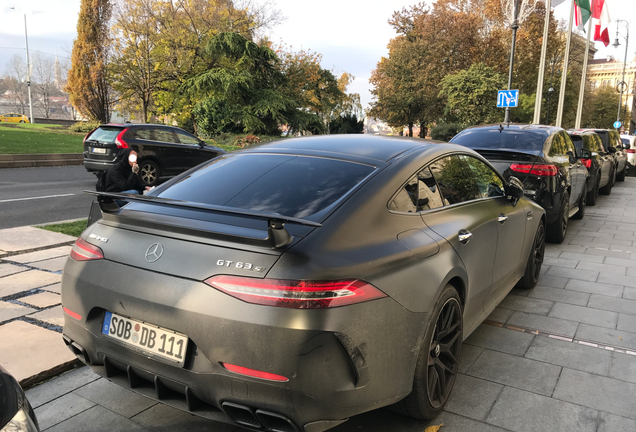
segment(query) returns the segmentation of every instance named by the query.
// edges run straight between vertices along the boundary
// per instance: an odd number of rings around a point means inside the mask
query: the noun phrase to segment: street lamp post
[[[512,85],[512,81],[514,61],[515,47],[516,39],[516,35],[518,27],[518,4],[519,0],[514,0],[513,21],[511,26],[512,30],[512,38],[509,70],[508,85],[507,89],[511,90]],[[510,121],[510,108],[509,106],[505,108],[505,117],[504,122],[509,125]]]
[[[24,14],[25,30],[26,57],[27,59],[27,82],[28,94],[30,114],[30,122],[34,124],[33,113],[32,101],[31,92],[31,67],[29,57],[28,40],[27,31],[27,27],[26,14]]]
[[[617,28],[615,41],[613,45],[616,48],[621,45],[618,38],[619,34],[618,29],[619,23],[622,22],[626,25],[626,33],[624,37],[626,42],[625,45],[625,54],[622,75],[621,82],[619,83],[620,89],[620,97],[618,106],[617,121],[620,121],[620,116],[622,104],[623,91],[624,91],[626,86],[625,79],[625,71],[627,58],[629,37],[629,22],[620,19],[615,21],[617,21]]]

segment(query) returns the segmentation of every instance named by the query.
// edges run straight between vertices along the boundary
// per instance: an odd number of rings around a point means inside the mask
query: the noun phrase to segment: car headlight
[[[37,426],[36,426],[26,410],[24,408],[19,410],[15,416],[5,426],[0,432],[39,432]]]

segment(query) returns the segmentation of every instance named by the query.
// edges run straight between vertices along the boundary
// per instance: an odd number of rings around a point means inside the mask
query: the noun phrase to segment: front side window
[[[479,198],[480,196],[475,179],[471,174],[470,168],[465,161],[456,156],[452,155],[443,158],[431,164],[430,169],[439,187],[445,205],[459,203]]]
[[[180,143],[184,144],[193,145],[199,145],[199,140],[196,138],[190,135],[183,132],[177,131],[175,131],[175,132]]]
[[[177,142],[174,135],[171,131],[167,130],[159,129],[155,129],[154,132],[154,140],[157,141],[167,143],[177,143]]]
[[[464,160],[469,167],[472,174],[476,180],[480,198],[497,197],[504,196],[504,185],[502,180],[496,172],[494,171],[487,165],[477,158],[465,155],[460,156],[460,159]]]
[[[134,133],[134,138],[139,139],[147,140],[151,140],[151,134],[149,129],[136,129]]]

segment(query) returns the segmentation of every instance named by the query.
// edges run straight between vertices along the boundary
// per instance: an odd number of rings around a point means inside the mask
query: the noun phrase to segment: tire
[[[544,259],[545,247],[545,228],[543,222],[542,222],[537,229],[535,236],[533,245],[528,258],[524,275],[519,281],[518,286],[523,289],[531,289],[535,287],[538,281],[542,264]]]
[[[587,194],[587,203],[585,203],[589,206],[594,206],[596,203],[599,194],[600,182],[600,172],[599,172],[597,180],[593,190]]]
[[[611,174],[607,184],[603,187],[599,189],[600,194],[605,195],[610,195],[613,185],[615,182],[615,171],[613,170]]]
[[[626,166],[621,172],[617,174],[616,179],[616,180],[620,182],[624,182],[626,174],[627,168]]]
[[[567,230],[569,207],[569,192],[564,192],[558,219],[554,222],[547,225],[546,232],[546,236],[547,240],[553,243],[562,243],[565,238]]]
[[[139,172],[139,176],[142,182],[146,186],[155,186],[158,182],[160,175],[160,171],[159,167],[156,163],[151,160],[145,160],[140,162],[139,166],[140,168]]]
[[[25,121],[24,120],[20,120],[19,123],[25,123]]]
[[[391,408],[401,413],[419,419],[432,419],[440,413],[448,400],[458,371],[463,332],[463,311],[460,299],[456,289],[450,284],[444,288],[434,309],[427,327],[417,361],[413,382],[413,388],[411,394]],[[444,332],[437,329],[443,328]],[[444,382],[444,387],[439,383]],[[443,335],[446,331],[450,332]]]
[[[578,220],[583,219],[583,218],[585,214],[585,209],[587,201],[587,194],[583,193],[582,193],[578,204],[579,208],[578,212],[574,215],[573,214],[572,219],[576,219]]]

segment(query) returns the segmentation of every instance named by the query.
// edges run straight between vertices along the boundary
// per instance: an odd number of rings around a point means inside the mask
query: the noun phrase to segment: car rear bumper
[[[116,158],[111,159],[107,160],[101,160],[93,158],[88,158],[86,152],[84,152],[84,165],[87,171],[91,172],[96,171],[104,171],[108,170],[112,166],[113,166]]]
[[[410,312],[389,297],[345,307],[321,310],[298,310],[254,305],[238,300],[200,282],[169,276],[103,260],[82,263],[69,259],[65,267],[62,286],[63,306],[82,317],[78,320],[65,313],[64,339],[75,354],[100,374],[143,394],[179,408],[219,421],[231,420],[244,426],[266,430],[301,430],[317,432],[330,428],[351,416],[397,402],[411,392],[414,369],[427,314]],[[177,367],[143,352],[128,348],[100,332],[105,310],[179,332],[190,338],[184,367]],[[226,370],[222,362],[285,376],[288,382],[277,382],[240,375]],[[270,426],[277,416],[281,416],[279,426]]]

